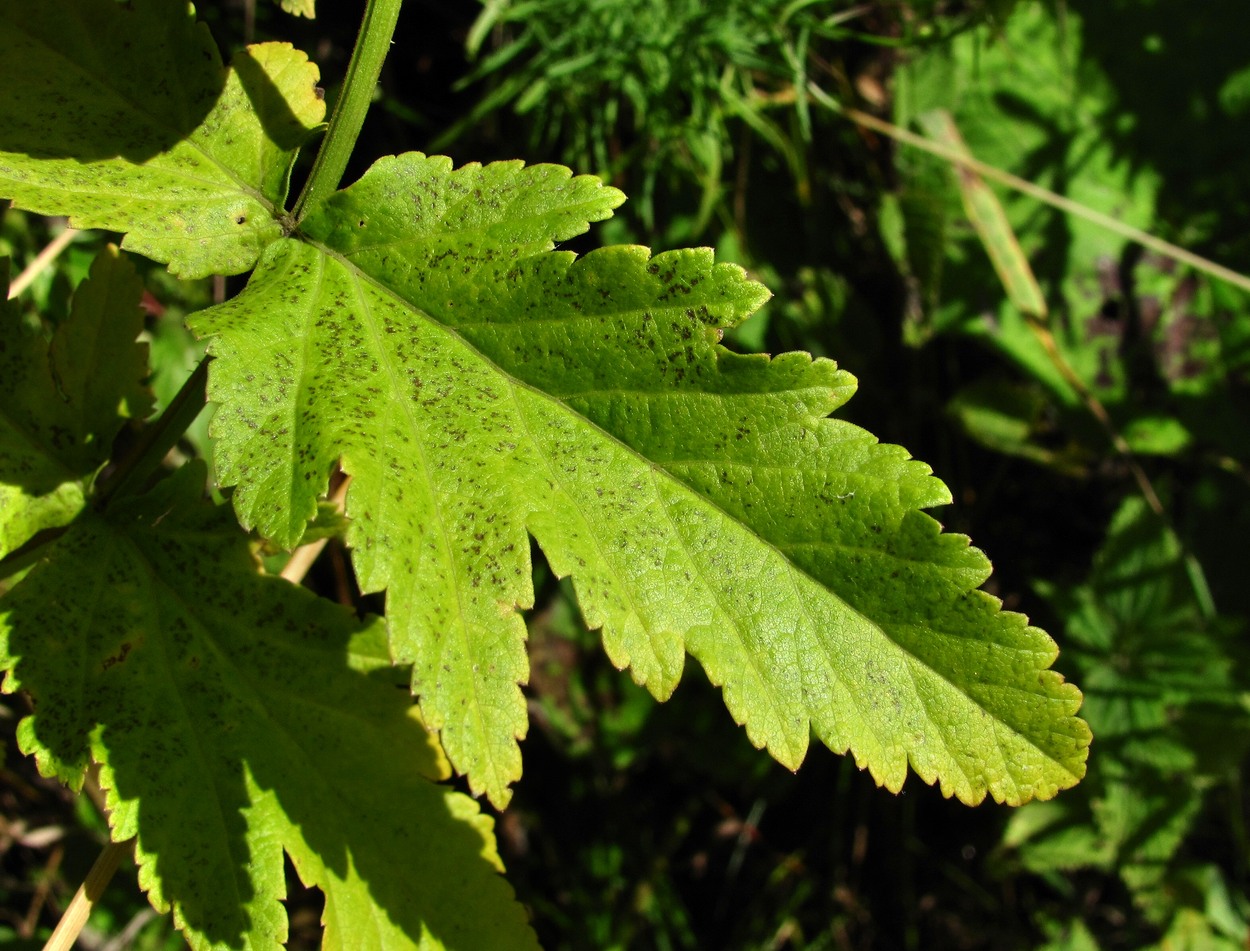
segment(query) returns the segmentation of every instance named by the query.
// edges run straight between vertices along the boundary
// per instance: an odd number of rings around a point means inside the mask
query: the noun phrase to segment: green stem
[[[337,190],[364,122],[396,25],[402,0],[368,0],[351,60],[321,148],[315,160],[313,168],[294,209],[293,220],[297,226],[309,210]]]
[[[210,357],[205,357],[200,363],[158,419],[143,430],[136,445],[98,487],[92,505],[101,511],[117,495],[141,483],[161,464],[168,453],[178,442],[206,405],[206,386]]]
[[[104,509],[113,497],[142,483],[161,463],[206,405],[206,387],[209,358],[205,356],[159,418],[143,430],[136,443],[111,473],[97,483],[92,505],[98,511]],[[37,562],[44,554],[44,549],[67,531],[69,526],[44,529],[0,559],[0,580],[7,578]]]

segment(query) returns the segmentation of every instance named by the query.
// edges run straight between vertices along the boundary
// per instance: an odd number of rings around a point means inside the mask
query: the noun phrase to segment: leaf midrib
[[[477,666],[478,650],[467,635],[470,625],[464,620],[469,616],[465,605],[463,587],[459,573],[453,571],[452,576],[458,613],[460,620],[456,626],[461,637],[466,656],[471,659],[468,682],[473,693],[472,706],[481,736],[489,738],[491,734],[482,715],[483,702],[479,695],[476,677],[472,675]],[[361,297],[357,288],[357,300],[362,323],[367,329],[372,342],[386,369],[392,393],[402,392],[389,350],[383,344],[377,323],[372,317],[371,310]],[[422,474],[432,499],[437,493],[430,477],[431,468],[429,456],[423,439],[415,437],[422,432],[413,416],[410,401],[395,398],[390,404],[399,404],[413,434]],[[490,767],[492,777],[507,777],[500,787],[501,807],[506,803],[508,786],[515,777],[509,776],[506,768],[497,762],[493,747],[488,742],[483,745],[482,752]],[[441,506],[433,506],[439,537],[443,544],[447,564],[455,564],[451,538],[447,530]],[[354,266],[349,268],[341,259],[336,258],[354,280],[358,288],[365,274]],[[387,295],[400,301],[408,308],[413,308],[412,304],[392,293]],[[369,279],[369,283],[378,288],[383,286]],[[494,792],[491,785],[487,784],[488,792]]]
[[[143,567],[153,586],[161,589],[182,608],[183,615],[199,632],[200,640],[221,659],[223,655],[212,632],[178,590],[166,581],[161,571],[140,542],[129,533],[109,525],[106,529],[111,536],[132,550],[134,556],[127,562]],[[200,741],[200,733],[194,727],[196,721],[183,696],[184,691],[177,679],[171,675],[174,668],[168,657],[168,645],[164,627],[158,623],[156,636],[147,642],[156,641],[161,657],[160,672],[165,675],[182,711],[188,742],[193,743],[204,773],[216,779],[218,762],[209,755]],[[232,838],[227,832],[229,825],[221,808],[224,797],[215,794],[211,799],[218,812],[221,834],[214,837],[218,843],[229,843]],[[238,876],[230,876],[230,882],[235,894],[234,908],[247,909],[252,906],[243,900],[242,892],[238,888]],[[240,860],[227,845],[231,869],[250,868],[251,862]],[[253,885],[253,900],[262,897],[255,880],[246,875],[242,876]],[[245,833],[243,838],[249,859],[253,844]],[[222,660],[227,669],[234,667],[226,660]],[[246,936],[248,928],[241,927],[241,932]]]

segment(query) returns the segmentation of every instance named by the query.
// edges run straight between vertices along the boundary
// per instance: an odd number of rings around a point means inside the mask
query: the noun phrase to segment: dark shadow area
[[[208,31],[196,23],[188,5],[150,0],[121,5],[113,0],[76,0],[72,3],[7,3],[0,21],[0,85],[6,92],[0,103],[0,150],[46,159],[58,158],[89,162],[118,157],[140,164],[189,136],[210,112],[224,84],[223,66]]]
[[[1212,254],[1224,264],[1243,271],[1250,262],[1250,242],[1241,223],[1250,215],[1250,198],[1245,187],[1250,168],[1250,53],[1242,43],[1231,41],[1245,17],[1245,6],[1235,0],[1211,0],[1198,4],[1120,0],[1078,0],[1071,5],[1081,18],[1084,52],[1111,80],[1115,90],[1100,128],[1120,159],[1135,169],[1152,168],[1162,175],[1160,216],[1176,233],[1195,227],[1203,238],[1186,246],[1199,253]]]

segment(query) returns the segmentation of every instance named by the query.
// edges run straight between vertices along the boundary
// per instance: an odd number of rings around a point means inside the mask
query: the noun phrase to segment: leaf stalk
[[[98,488],[93,503],[97,510],[103,510],[116,495],[138,485],[156,469],[203,410],[206,404],[208,366],[212,358],[204,357],[159,418],[151,425],[145,428],[135,446],[119,463]]]
[[[110,842],[97,858],[83,883],[77,891],[45,946],[44,951],[71,951],[87,921],[93,907],[99,900],[117,869],[121,859],[133,846],[133,838],[120,843]]]
[[[292,217],[296,227],[307,212],[337,190],[359,135],[392,40],[402,0],[368,0],[351,59],[321,148],[297,202]]]

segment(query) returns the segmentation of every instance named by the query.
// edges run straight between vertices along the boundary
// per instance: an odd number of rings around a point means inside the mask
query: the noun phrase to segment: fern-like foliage
[[[1051,670],[1054,642],[981,590],[990,564],[963,536],[947,535],[921,509],[949,502],[946,488],[906,452],[831,416],[854,392],[854,378],[825,359],[733,355],[719,337],[761,305],[768,291],[707,252],[609,248],[579,258],[554,246],[610,215],[621,193],[556,166],[464,165],[415,153],[385,159],[297,221],[284,209],[291,160],[321,119],[314,66],[290,47],[270,43],[242,51],[227,70],[180,3],[98,0],[0,1],[0,78],[41,77],[0,110],[0,151],[0,192],[22,206],[127,233],[126,244],[188,275],[256,270],[239,297],[191,317],[192,329],[210,339],[218,476],[243,526],[286,548],[301,543],[336,464],[354,477],[346,505],[354,566],[365,591],[385,591],[390,659],[410,667],[423,718],[474,791],[503,807],[520,775],[527,667],[521,611],[533,604],[529,539],[534,538],[557,574],[571,577],[583,615],[614,662],[661,699],[676,689],[688,653],[702,665],[753,742],[796,769],[813,734],[897,791],[909,769],[967,803],[1049,798],[1082,777],[1089,738],[1075,689]],[[190,470],[144,494],[84,512],[0,606],[7,688],[26,687],[40,706],[22,728],[23,748],[71,785],[94,760],[110,793],[114,837],[137,835],[144,884],[200,947],[282,940],[280,852],[327,895],[327,937],[370,933],[370,946],[508,947],[533,941],[493,869],[490,834],[471,802],[432,785],[438,760],[392,693],[379,656],[380,629],[258,575],[236,526],[197,499],[203,474]],[[138,89],[138,70],[99,71],[100,43],[118,60],[136,42],[160,43],[166,61],[192,63]],[[114,142],[106,125],[131,128],[134,141]],[[3,521],[25,518],[25,501],[0,511]],[[47,67],[50,49],[82,70]],[[26,492],[40,499],[65,479]]]

